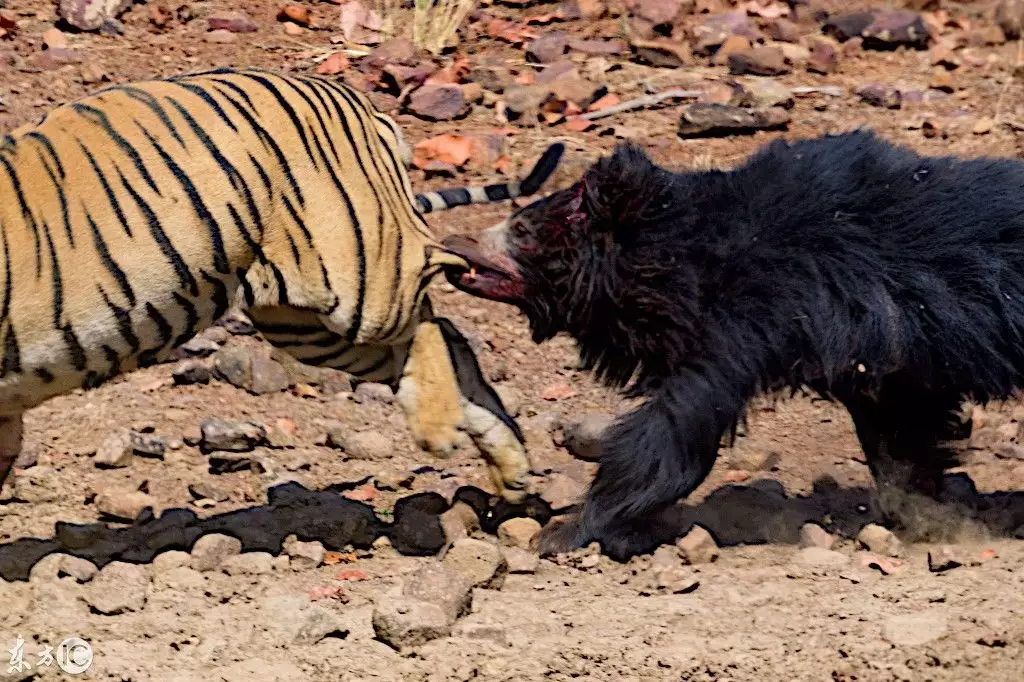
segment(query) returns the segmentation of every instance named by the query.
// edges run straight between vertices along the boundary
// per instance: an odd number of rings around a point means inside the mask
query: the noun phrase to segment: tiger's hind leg
[[[442,318],[427,318],[419,324],[410,345],[399,383],[397,399],[405,411],[410,428],[420,445],[437,454],[446,454],[448,445],[457,443],[457,432],[460,428],[467,433],[486,458],[493,483],[500,494],[509,502],[518,503],[525,497],[530,466],[521,431],[483,375],[475,355],[468,342],[448,319]]]
[[[23,423],[21,414],[0,417],[0,490],[9,475],[21,451],[23,438]]]

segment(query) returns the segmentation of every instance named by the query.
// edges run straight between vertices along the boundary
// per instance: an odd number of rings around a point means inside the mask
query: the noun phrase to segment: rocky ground
[[[905,543],[879,526],[869,475],[844,411],[806,397],[754,405],[748,429],[678,515],[680,541],[623,566],[589,550],[539,561],[529,541],[554,509],[570,505],[596,466],[578,458],[608,418],[629,406],[578,370],[573,346],[562,338],[537,348],[514,311],[465,296],[438,282],[434,300],[476,343],[482,364],[526,430],[541,498],[524,513],[488,503],[486,470],[470,448],[443,462],[417,452],[389,391],[283,363],[237,319],[195,338],[175,362],[128,375],[96,390],[57,398],[27,414],[25,455],[0,500],[0,636],[6,649],[23,639],[26,668],[16,671],[0,662],[0,680],[60,678],[56,665],[39,665],[38,651],[75,635],[89,641],[95,656],[86,678],[109,680],[964,680],[1020,680],[1024,670],[1024,500],[1022,406],[993,404],[975,413],[975,432],[956,475],[966,507],[942,520],[945,537]],[[8,0],[0,13],[0,129],[7,131],[104,84],[217,66],[250,65],[333,75],[363,89],[398,119],[417,148],[415,188],[493,181],[526,168],[552,139],[567,142],[567,157],[550,185],[559,187],[621,138],[633,138],[672,167],[728,167],[774,136],[802,137],[865,125],[924,152],[1019,156],[1024,146],[1024,70],[1020,37],[1024,3],[910,0],[889,10],[874,2],[679,0],[572,0],[559,4],[515,0],[479,6],[460,31],[457,48],[435,59],[383,34],[371,5],[211,0],[85,3]],[[508,212],[502,205],[430,216],[438,235],[483,228]],[[647,94],[661,103],[610,115],[608,109]]]

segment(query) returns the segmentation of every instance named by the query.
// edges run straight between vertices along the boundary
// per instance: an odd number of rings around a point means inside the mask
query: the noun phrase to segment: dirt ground
[[[399,652],[375,637],[373,608],[433,557],[405,556],[383,543],[351,554],[333,553],[317,567],[277,558],[267,570],[195,570],[179,555],[133,567],[123,575],[71,576],[51,558],[36,563],[29,580],[8,572],[0,582],[0,648],[14,647],[20,637],[31,669],[13,673],[0,656],[0,680],[64,679],[54,665],[37,667],[37,651],[74,635],[88,640],[95,658],[79,680],[570,680],[987,680],[1024,680],[1024,542],[1024,502],[1006,492],[1024,490],[1024,449],[1017,446],[1020,405],[989,405],[979,417],[963,470],[987,498],[987,525],[949,518],[950,546],[908,542],[893,559],[863,550],[852,538],[876,516],[870,479],[847,415],[834,405],[800,396],[752,408],[748,433],[722,454],[710,478],[679,512],[682,532],[696,518],[723,545],[715,562],[684,567],[672,551],[622,564],[581,553],[519,568],[499,589],[474,588],[471,612],[458,620],[451,635]],[[108,491],[148,493],[156,513],[185,508],[204,518],[267,503],[267,487],[291,479],[312,490],[355,481],[348,495],[365,500],[386,520],[399,497],[432,490],[449,498],[460,484],[490,489],[484,465],[470,447],[442,462],[415,449],[397,405],[317,388],[256,395],[221,381],[177,387],[167,363],[123,377],[97,389],[52,399],[26,416],[26,460],[0,498],[0,564],[54,536],[55,524],[100,521],[99,499]],[[516,168],[526,167],[552,139],[567,142],[566,159],[550,185],[561,186],[622,137],[631,137],[672,167],[730,166],[776,135],[802,137],[864,125],[926,153],[1020,156],[1023,149],[1024,90],[1018,41],[968,41],[954,51],[960,65],[940,84],[928,50],[843,52],[838,71],[823,76],[800,67],[772,79],[789,87],[839,87],[841,92],[797,95],[787,131],[683,140],[676,135],[677,106],[602,118],[592,130],[571,133],[564,125],[518,126],[506,138]],[[153,27],[151,5],[137,4],[122,16],[124,35],[66,34],[81,63],[39,65],[43,34],[56,21],[54,2],[6,0],[19,30],[0,44],[0,132],[28,122],[54,105],[97,89],[99,75],[116,82],[218,66],[252,65],[311,72],[338,32],[336,4],[309,3],[321,29],[285,34],[273,1],[196,0],[186,4],[194,19]],[[592,411],[619,413],[629,406],[576,368],[575,348],[564,338],[535,347],[523,319],[507,307],[473,299],[438,281],[433,287],[436,306],[474,341],[483,367],[515,406],[530,446],[536,491],[580,492],[594,469],[566,453],[558,424]],[[295,424],[290,447],[258,449],[261,466],[216,474],[195,444],[202,419]],[[703,59],[676,69],[640,65],[624,55],[607,57],[601,78],[623,100],[670,86],[701,87],[729,78],[726,68]],[[124,468],[98,469],[91,458],[106,438],[128,428],[167,439],[163,458],[136,457]],[[397,112],[411,142],[442,133],[486,132],[507,127],[492,107],[476,105],[465,119],[432,123]],[[393,455],[357,461],[322,443],[329,424],[383,436]],[[428,217],[438,235],[487,227],[508,212],[508,206],[489,206]],[[530,72],[520,48],[488,38],[475,21],[468,30],[471,60],[493,58]],[[992,2],[947,3],[949,39],[991,24]],[[208,16],[242,8],[259,27],[227,44],[207,41]],[[868,82],[924,94],[898,110],[871,106],[853,93]],[[616,17],[533,26],[540,33],[557,29],[572,36],[615,37],[622,20]],[[834,555],[799,551],[799,529],[807,521],[819,522],[838,537]],[[449,178],[413,174],[415,189],[497,180],[500,174],[477,166]],[[676,593],[657,584],[665,560],[687,586]],[[492,15],[517,19],[538,9],[498,4],[483,9]],[[312,610],[331,624],[313,638],[298,634]],[[929,571],[928,553],[950,552],[959,564],[945,571]],[[104,608],[103,599],[134,588],[139,595],[124,608]],[[253,337],[232,337],[227,346],[256,347]]]

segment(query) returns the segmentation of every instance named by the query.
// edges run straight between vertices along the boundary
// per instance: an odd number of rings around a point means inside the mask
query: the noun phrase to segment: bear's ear
[[[626,142],[617,146],[612,155],[601,159],[587,172],[583,180],[583,209],[591,219],[589,223],[592,230],[615,231],[636,222],[649,204],[664,190],[666,180],[670,173],[654,163],[641,147],[632,142]]]

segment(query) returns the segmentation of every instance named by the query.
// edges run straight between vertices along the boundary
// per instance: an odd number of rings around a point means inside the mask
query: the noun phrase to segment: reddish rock
[[[235,33],[244,33],[257,32],[259,28],[258,24],[245,13],[236,11],[216,13],[207,19],[208,25],[211,30],[223,30]]]
[[[709,15],[694,27],[691,32],[694,50],[701,54],[708,54],[720,46],[732,35],[739,35],[745,37],[752,42],[759,40],[762,36],[743,10]]]
[[[292,22],[300,26],[306,27],[311,24],[312,17],[309,8],[301,5],[286,5],[280,9],[277,17],[278,21],[285,21]]]
[[[548,32],[530,43],[526,51],[529,58],[541,63],[551,63],[560,59],[565,52],[568,46],[568,39],[565,33],[559,32]]]
[[[591,56],[604,56],[621,55],[627,53],[629,49],[628,44],[624,40],[612,38],[613,39],[573,39],[569,40],[569,48],[573,51],[579,52]]]
[[[695,524],[688,534],[677,541],[676,546],[680,556],[685,562],[692,565],[704,563],[711,563],[719,557],[719,549],[713,538],[707,530]]]
[[[467,107],[462,90],[458,85],[441,85],[427,84],[414,91],[407,106],[412,113],[421,118],[432,121],[453,120],[466,112]]]
[[[903,9],[881,9],[873,12],[872,22],[861,31],[860,35],[864,39],[866,48],[873,48],[890,49],[895,46],[900,45],[922,48],[926,48],[930,37],[928,29],[921,17],[918,13]]]
[[[838,68],[839,64],[839,51],[835,44],[826,39],[820,39],[815,41],[812,46],[810,55],[807,62],[807,70],[815,73],[828,74],[835,72]]]
[[[724,65],[728,64],[729,57],[735,54],[741,53],[751,49],[752,45],[748,39],[742,36],[735,35],[729,37],[715,53],[712,58],[712,65]]]
[[[335,52],[317,66],[316,73],[322,75],[334,75],[348,70],[350,66],[350,62],[346,56],[340,52]]]
[[[681,112],[678,133],[682,137],[693,137],[749,132],[755,130],[768,130],[787,127],[791,117],[788,112],[780,107],[768,107],[763,109],[751,110],[728,104],[693,103],[683,108]]]
[[[872,83],[860,87],[855,90],[855,94],[859,96],[863,101],[873,106],[894,109],[900,109],[902,102],[902,93],[897,89],[884,84]]]
[[[633,15],[651,23],[655,26],[667,24],[672,25],[685,13],[691,10],[694,2],[685,0],[634,0],[632,10]]]
[[[777,47],[763,46],[744,50],[729,56],[727,62],[731,74],[747,74],[763,76],[772,76],[781,75],[789,72],[790,68],[786,63],[783,52]]]
[[[769,22],[766,27],[766,31],[770,38],[776,41],[794,43],[799,42],[802,33],[800,27],[795,23],[784,18],[780,18]]]

